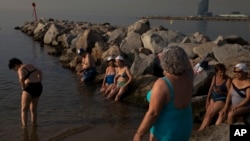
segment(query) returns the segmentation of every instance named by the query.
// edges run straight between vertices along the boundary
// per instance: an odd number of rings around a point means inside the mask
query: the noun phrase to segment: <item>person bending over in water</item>
[[[121,97],[125,92],[126,91],[128,86],[132,80],[132,75],[129,69],[124,63],[124,59],[121,55],[117,56],[115,60],[116,60],[117,66],[117,72],[114,80],[114,84],[111,91],[110,92],[107,97],[109,99],[115,97],[115,101],[119,101]]]
[[[8,66],[10,70],[13,70],[17,72],[20,84],[22,89],[21,104],[21,123],[23,128],[26,128],[27,126],[27,116],[28,110],[30,110],[31,118],[31,122],[33,126],[36,126],[37,124],[37,110],[38,102],[39,98],[42,93],[43,87],[41,82],[42,80],[42,71],[31,64],[23,64],[22,61],[16,58],[13,58],[9,60],[9,64]]]

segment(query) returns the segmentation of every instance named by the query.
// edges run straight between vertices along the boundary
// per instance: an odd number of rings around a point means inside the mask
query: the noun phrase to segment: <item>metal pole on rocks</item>
[[[37,22],[37,18],[36,9],[35,6],[37,5],[33,2],[32,4],[33,8],[33,16],[34,14]]]

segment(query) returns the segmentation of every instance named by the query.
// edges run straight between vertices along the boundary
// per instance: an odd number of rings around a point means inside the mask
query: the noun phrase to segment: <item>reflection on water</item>
[[[63,133],[72,133],[81,131],[86,125],[97,126],[101,124],[106,124],[109,126],[116,126],[121,130],[125,130],[129,126],[134,128],[135,124],[140,121],[145,109],[134,107],[121,103],[114,103],[111,101],[104,100],[102,96],[98,93],[99,87],[95,84],[87,84],[81,83],[74,73],[69,70],[62,67],[58,57],[47,55],[47,47],[40,47],[39,43],[32,40],[30,37],[15,31],[7,31],[11,32],[0,38],[0,52],[2,52],[0,64],[0,74],[0,108],[1,112],[0,119],[0,137],[1,141],[30,140],[47,140]],[[43,71],[44,78],[42,82],[44,86],[44,90],[40,98],[38,106],[38,127],[34,129],[30,124],[30,115],[28,118],[28,126],[27,130],[22,130],[20,123],[20,106],[21,90],[18,81],[16,72],[8,70],[8,60],[12,57],[16,57],[21,59],[25,63],[32,63]]]
[[[71,135],[71,134],[83,131],[89,133],[88,131],[100,131],[92,129],[96,127],[112,127],[119,133],[126,130],[135,130],[142,119],[146,110],[123,103],[115,103],[112,101],[106,100],[98,93],[99,87],[95,84],[87,84],[81,83],[74,73],[69,70],[62,67],[58,57],[48,55],[46,46],[44,47],[40,47],[40,43],[33,41],[30,37],[23,34],[19,31],[2,29],[0,36],[0,50],[1,54],[0,69],[0,112],[0,137],[1,141],[32,140],[40,140],[42,141],[52,139],[61,135]],[[29,125],[26,131],[21,128],[20,123],[20,102],[21,92],[16,73],[12,71],[8,70],[8,60],[12,57],[18,57],[26,63],[31,63],[43,70],[44,78],[43,82],[44,90],[40,98],[38,109],[38,126],[35,131]],[[220,34],[234,33],[237,35],[241,35],[244,37],[248,37],[249,32],[244,32],[248,24],[244,23],[236,23],[208,22],[206,23],[190,21],[175,21],[171,24],[160,21],[150,21],[151,25],[162,25],[171,30],[178,30],[186,34],[194,33],[196,31],[206,32],[204,34],[210,37],[216,37]],[[109,132],[109,128],[103,132]]]
[[[22,131],[22,141],[40,141],[37,134],[37,127],[33,127],[32,126],[31,131],[28,131],[27,127],[26,129],[25,127]]]

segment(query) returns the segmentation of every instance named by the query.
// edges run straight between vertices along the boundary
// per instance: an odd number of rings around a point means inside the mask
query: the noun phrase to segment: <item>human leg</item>
[[[154,135],[150,133],[149,140],[150,141],[157,141],[157,139],[153,136]]]
[[[225,121],[227,117],[227,111],[220,111],[219,114],[218,118],[215,124],[216,125],[218,125]]]
[[[108,99],[110,99],[116,96],[116,95],[120,88],[116,87],[114,87],[107,96]]]
[[[215,102],[212,100],[211,100],[208,108],[205,115],[202,123],[199,129],[198,130],[200,131],[206,127],[210,125],[211,122],[215,115],[219,113],[219,111],[223,108],[224,104],[224,102],[222,101],[215,101]]]
[[[31,96],[25,91],[22,92],[21,105],[21,122],[23,128],[24,126],[24,129],[27,125],[27,115],[31,101]]]
[[[118,92],[115,98],[115,101],[119,101],[121,97],[125,92],[127,88],[128,87],[121,87]]]
[[[103,85],[102,86],[100,90],[100,93],[104,94],[106,90],[108,87],[106,83]]]
[[[37,124],[37,107],[39,98],[32,98],[30,106],[31,118],[31,122],[33,126],[36,126]]]
[[[104,93],[104,96],[107,96],[111,91],[113,87],[113,84],[111,84],[107,86],[107,88]]]

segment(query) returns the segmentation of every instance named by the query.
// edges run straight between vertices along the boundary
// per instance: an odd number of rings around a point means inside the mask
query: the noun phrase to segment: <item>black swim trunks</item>
[[[42,93],[43,87],[41,83],[42,82],[38,82],[36,83],[27,83],[29,84],[25,87],[24,91],[28,92],[32,97],[32,98],[36,98],[40,97],[40,96]]]

